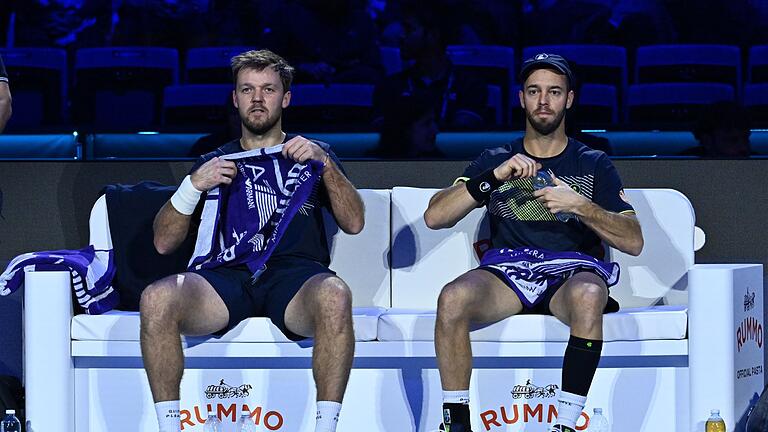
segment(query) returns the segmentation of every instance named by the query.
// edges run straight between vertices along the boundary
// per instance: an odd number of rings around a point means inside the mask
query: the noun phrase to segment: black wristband
[[[470,179],[465,182],[467,190],[476,201],[480,203],[485,203],[489,198],[493,191],[503,184],[503,182],[497,179],[494,174],[494,169],[490,169]]]

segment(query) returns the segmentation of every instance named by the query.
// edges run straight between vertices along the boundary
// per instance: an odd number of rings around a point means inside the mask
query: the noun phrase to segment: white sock
[[[447,391],[443,390],[443,403],[455,403],[469,405],[469,390],[451,391]]]
[[[317,412],[315,432],[335,432],[339,419],[339,415],[341,408],[341,403],[332,401],[317,401]]]
[[[155,407],[159,426],[159,432],[181,432],[180,419],[180,400],[173,400],[171,401],[166,401],[155,403]]]
[[[567,392],[561,390],[558,399],[557,419],[555,423],[575,429],[576,423],[584,408],[587,397]]]

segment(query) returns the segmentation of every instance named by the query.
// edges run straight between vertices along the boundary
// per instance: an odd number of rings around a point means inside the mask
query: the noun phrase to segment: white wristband
[[[197,190],[191,182],[191,176],[187,175],[171,198],[171,204],[177,211],[185,215],[191,215],[194,211],[200,198],[202,191]]]

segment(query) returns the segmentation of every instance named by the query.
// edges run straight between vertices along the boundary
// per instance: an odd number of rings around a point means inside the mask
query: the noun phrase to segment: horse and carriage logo
[[[745,296],[744,294],[744,310],[745,312],[750,310],[754,308],[755,304],[755,292],[750,293],[749,288],[748,286],[747,289]]]
[[[218,385],[208,385],[205,390],[205,396],[209,399],[213,399],[217,397],[221,399],[234,398],[244,398],[249,396],[249,393],[253,386],[249,384],[243,384],[239,386],[231,386],[225,383],[223,378]]]
[[[548,398],[555,397],[557,391],[559,387],[555,384],[551,384],[541,387],[532,384],[530,379],[528,379],[525,385],[515,385],[511,392],[513,399],[526,398],[524,399],[541,398]]]

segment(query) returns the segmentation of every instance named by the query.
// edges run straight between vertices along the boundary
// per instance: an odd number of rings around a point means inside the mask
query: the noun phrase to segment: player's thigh
[[[438,309],[451,314],[460,314],[477,323],[486,323],[495,322],[521,312],[523,308],[522,304],[516,293],[497,276],[488,270],[476,269],[467,272],[445,286],[440,295]]]
[[[608,297],[608,289],[604,280],[593,272],[580,272],[575,274],[565,282],[561,286],[552,297],[550,301],[549,308],[552,314],[565,324],[570,324],[574,318],[574,314],[603,314]]]
[[[183,334],[191,336],[212,334],[226,327],[229,321],[229,310],[221,295],[208,279],[196,273],[182,273],[184,278],[181,288],[183,292],[181,305],[182,317],[180,324],[180,329]]]

